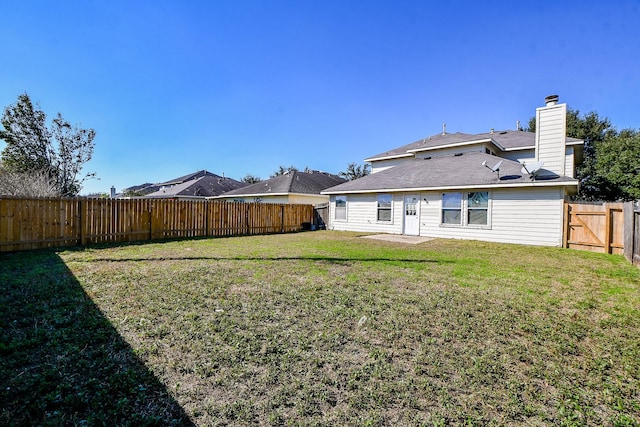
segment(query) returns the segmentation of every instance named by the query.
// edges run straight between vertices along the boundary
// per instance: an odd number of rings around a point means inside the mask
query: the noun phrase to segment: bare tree
[[[48,174],[42,171],[38,171],[30,173],[24,172],[16,172],[8,171],[0,165],[0,196],[31,197],[58,197],[61,195],[56,184],[53,182]]]

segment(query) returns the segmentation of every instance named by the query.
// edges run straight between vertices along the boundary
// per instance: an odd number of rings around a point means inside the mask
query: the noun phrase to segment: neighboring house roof
[[[135,185],[127,188],[124,190],[128,190],[135,191],[142,190],[149,187],[154,186],[154,184],[152,183],[146,183],[139,185]]]
[[[412,157],[416,152],[440,149],[452,146],[470,145],[480,143],[490,143],[500,150],[505,151],[523,150],[535,148],[535,133],[531,132],[512,130],[504,130],[477,134],[455,133],[436,134],[429,137],[370,157],[364,160],[368,162],[378,160],[406,157]],[[567,145],[575,145],[582,144],[584,140],[568,137],[566,139]]]
[[[224,196],[235,196],[240,197],[247,196],[262,196],[292,194],[318,194],[325,189],[346,182],[346,180],[340,176],[318,171],[307,172],[292,171],[281,175],[234,190],[224,193]]]
[[[543,169],[538,177],[533,181],[527,173],[522,172],[523,165],[518,162],[478,152],[453,155],[447,155],[425,159],[418,159],[408,160],[396,166],[325,190],[321,194],[339,194],[386,191],[384,192],[450,189],[504,187],[557,186],[577,186],[579,181],[565,176],[552,175]],[[489,168],[494,166],[501,160],[499,175],[483,165],[484,160]]]
[[[219,176],[205,170],[202,170],[195,172],[164,182],[155,184],[161,186],[166,186],[179,184],[199,178],[206,176],[214,176],[218,178],[223,178]]]
[[[182,197],[206,197],[217,196],[224,193],[247,185],[246,183],[214,174],[205,170],[196,172],[163,183],[157,184],[158,190],[146,195],[146,197],[155,198]]]
[[[148,183],[144,183],[146,184],[136,185],[123,189],[121,195],[135,194],[139,196],[142,196],[158,190],[159,186],[156,184]]]

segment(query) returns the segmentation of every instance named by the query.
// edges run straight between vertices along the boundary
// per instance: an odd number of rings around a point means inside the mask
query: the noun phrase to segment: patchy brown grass
[[[361,239],[354,233],[316,232],[300,234],[186,241],[65,251],[57,254],[76,283],[127,346],[131,357],[159,383],[153,385],[162,400],[146,394],[137,404],[156,405],[176,403],[191,421],[199,425],[438,425],[457,424],[504,425],[638,425],[640,414],[640,272],[620,257],[565,250],[463,241],[436,240],[412,246]],[[38,286],[26,264],[17,263],[26,253],[2,257],[2,278],[28,277],[1,289],[12,294],[25,286]],[[146,420],[184,422],[179,412],[149,410]],[[10,420],[19,406],[4,393],[2,404],[9,403],[0,420]],[[3,321],[3,340],[11,340],[8,320]],[[3,358],[14,358],[18,349],[3,352]],[[10,309],[4,309],[3,319],[17,315]],[[114,394],[127,394],[112,384]],[[21,387],[19,378],[10,386]],[[23,325],[26,334],[33,325]]]

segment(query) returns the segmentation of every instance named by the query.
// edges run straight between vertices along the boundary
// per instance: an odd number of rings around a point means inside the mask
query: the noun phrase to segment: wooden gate
[[[564,247],[613,254],[623,254],[624,246],[624,203],[565,203]]]

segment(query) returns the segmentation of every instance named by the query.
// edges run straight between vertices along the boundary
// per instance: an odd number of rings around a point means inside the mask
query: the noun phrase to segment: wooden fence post
[[[605,220],[605,225],[604,248],[604,253],[611,254],[611,240],[612,238],[611,233],[612,211],[610,205],[607,203],[605,203],[605,211],[606,215]]]
[[[149,225],[149,236],[148,240],[151,241],[153,237],[153,217],[152,213],[153,207],[153,202],[149,201],[148,204]]]
[[[205,198],[204,207],[204,236],[207,237],[209,236],[209,211],[211,203],[211,200]]]
[[[568,240],[570,224],[570,207],[569,203],[565,201],[564,203],[564,207],[563,236],[563,248],[568,248]]]
[[[79,217],[78,221],[80,242],[80,246],[86,246],[87,242],[86,228],[88,221],[87,214],[88,216],[88,201],[85,199],[78,199],[78,209]]]
[[[634,210],[634,206],[633,202],[624,202],[624,209],[623,213],[624,217],[623,237],[624,251],[624,255],[627,260],[633,263],[634,245],[635,217]]]
[[[247,203],[243,204],[245,216],[245,235],[250,235],[250,225],[249,221],[250,217],[249,211],[250,207],[249,204],[245,204]]]
[[[640,207],[635,207],[634,205],[633,212],[634,221],[633,242],[634,240],[633,246],[632,263],[635,265],[640,265]]]
[[[77,199],[77,216],[78,238],[78,244],[82,246],[83,246],[83,240],[82,221],[82,216],[83,212],[82,205],[82,199]]]

